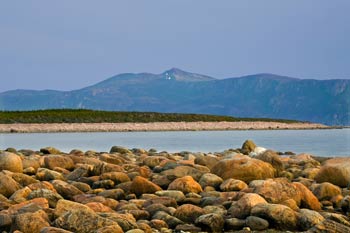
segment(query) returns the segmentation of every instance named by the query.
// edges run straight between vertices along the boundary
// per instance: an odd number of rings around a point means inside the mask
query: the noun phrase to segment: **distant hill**
[[[350,80],[343,79],[323,80],[299,79],[269,74],[260,74],[245,76],[237,78],[217,79],[208,76],[186,72],[179,69],[174,68],[159,74],[142,73],[138,74],[122,74],[112,77],[94,85],[74,91],[62,91],[46,90],[42,91],[22,90],[16,90],[0,93],[0,110],[28,110],[60,108],[82,108],[100,110],[125,111],[193,113],[223,115],[238,117],[289,119],[316,122],[331,125],[350,125]]]

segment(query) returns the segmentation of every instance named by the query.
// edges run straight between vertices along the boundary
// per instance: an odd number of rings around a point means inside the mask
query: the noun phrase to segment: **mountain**
[[[94,85],[74,91],[62,91],[46,90],[42,91],[16,90],[0,93],[0,109],[5,110],[27,110],[57,108],[83,108],[101,110],[136,111],[175,112],[182,113],[199,113],[234,116],[240,117],[279,118],[316,122],[332,125],[350,125],[350,80],[342,79],[325,80],[299,79],[269,74],[259,74],[240,77],[236,78],[218,79],[203,75],[191,73],[174,68],[159,74],[142,73],[138,74],[127,73],[115,76]]]

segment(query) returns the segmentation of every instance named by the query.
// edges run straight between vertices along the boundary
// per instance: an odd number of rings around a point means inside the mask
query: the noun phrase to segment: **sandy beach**
[[[255,130],[278,129],[325,129],[330,127],[325,125],[312,123],[290,123],[268,122],[261,122],[256,122],[164,122],[142,123],[62,123],[40,124],[0,124],[0,132],[5,133],[16,133],[53,132],[113,132],[136,131],[186,131],[209,130],[249,130],[253,129]]]

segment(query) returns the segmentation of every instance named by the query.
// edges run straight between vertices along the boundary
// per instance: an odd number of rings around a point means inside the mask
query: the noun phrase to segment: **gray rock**
[[[254,216],[250,216],[246,218],[246,225],[252,230],[260,231],[268,229],[269,225],[269,222],[266,220],[265,219]]]

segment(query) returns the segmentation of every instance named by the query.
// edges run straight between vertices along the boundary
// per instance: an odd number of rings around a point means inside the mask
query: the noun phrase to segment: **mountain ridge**
[[[145,111],[191,113],[225,115],[238,117],[277,118],[316,122],[331,125],[350,125],[350,80],[344,79],[317,80],[313,79],[301,79],[266,73],[223,79],[218,79],[208,76],[184,71],[177,68],[173,68],[159,74],[143,73],[127,73],[116,75],[90,86],[71,91],[65,91],[45,90],[41,91],[23,90],[15,90],[0,93],[0,110],[30,110],[56,108],[83,108],[99,110],[120,111]]]

